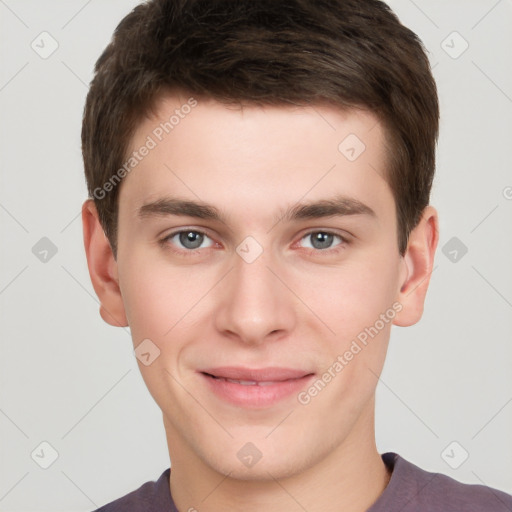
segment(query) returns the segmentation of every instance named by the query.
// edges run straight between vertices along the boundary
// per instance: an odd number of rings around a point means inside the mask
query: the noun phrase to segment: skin
[[[91,279],[101,303],[100,314],[109,325],[130,325],[134,346],[149,338],[161,353],[148,367],[139,361],[140,370],[149,390],[162,411],[172,465],[170,488],[178,510],[219,511],[365,511],[385,489],[390,477],[376,448],[374,423],[375,391],[384,363],[392,324],[410,326],[421,318],[438,239],[437,211],[429,206],[410,235],[406,256],[399,255],[394,198],[385,179],[386,154],[383,128],[374,115],[362,110],[343,112],[325,104],[312,107],[227,106],[208,99],[199,102],[121,183],[117,261],[113,256],[91,199],[83,205],[84,240]],[[236,407],[213,394],[197,369],[225,365],[255,368],[274,366],[304,369],[321,376],[366,328],[372,325],[395,303],[402,309],[307,405],[300,404],[295,394],[267,408]],[[358,200],[372,209],[375,215],[359,214],[295,220],[280,219],[282,211],[295,204],[334,198],[338,195]],[[203,202],[217,207],[223,216],[222,221],[175,215],[138,216],[140,207],[164,196]],[[142,120],[131,142],[130,152],[141,147],[155,128],[188,100],[186,95],[161,98],[153,115]],[[178,229],[199,230],[207,235],[199,249],[187,249],[177,236],[158,242]],[[367,149],[352,163],[337,148],[348,134],[356,134]],[[253,236],[264,252],[248,264],[235,249],[248,236]],[[263,454],[253,467],[246,467],[236,454],[249,441]],[[334,233],[330,246],[319,249],[310,233]]]

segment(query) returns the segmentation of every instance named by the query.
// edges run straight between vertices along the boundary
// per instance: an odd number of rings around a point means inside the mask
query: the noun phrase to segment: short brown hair
[[[222,102],[235,103],[312,105],[327,102],[343,109],[364,108],[374,113],[383,124],[388,144],[387,180],[395,198],[398,228],[398,245],[401,255],[405,252],[410,231],[416,226],[429,199],[435,168],[435,153],[439,127],[439,107],[436,87],[425,50],[419,38],[402,24],[386,4],[378,0],[150,0],[134,8],[118,25],[111,41],[98,60],[85,106],[82,130],[82,149],[89,196],[94,199],[102,226],[116,257],[119,187],[113,186],[99,197],[97,193],[123,165],[129,144],[138,124],[165,91],[184,90],[197,97],[209,97]]]

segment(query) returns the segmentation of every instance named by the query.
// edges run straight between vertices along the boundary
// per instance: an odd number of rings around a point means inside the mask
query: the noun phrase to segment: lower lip
[[[208,375],[201,373],[212,391],[219,397],[225,401],[238,406],[245,407],[260,408],[269,407],[287,398],[291,395],[296,395],[308,385],[314,375],[310,374],[301,378],[286,380],[263,386],[257,385],[245,385],[231,382],[221,379],[217,379]]]

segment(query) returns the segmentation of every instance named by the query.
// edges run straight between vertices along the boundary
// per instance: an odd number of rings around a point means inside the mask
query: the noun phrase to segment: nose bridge
[[[264,251],[255,257],[247,258],[246,256],[252,249],[246,252],[239,252],[244,248],[242,243],[234,257],[234,267],[227,277],[227,281],[222,291],[222,296],[218,304],[216,318],[217,328],[221,331],[230,333],[246,343],[263,343],[269,334],[276,332],[283,333],[291,329],[294,320],[293,305],[289,293],[280,281],[270,269],[276,265],[272,260],[270,251]]]

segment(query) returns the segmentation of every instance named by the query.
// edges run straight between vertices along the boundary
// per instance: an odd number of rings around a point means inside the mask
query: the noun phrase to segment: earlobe
[[[87,199],[82,206],[82,217],[84,244],[89,272],[94,289],[100,301],[100,314],[104,321],[113,326],[126,327],[128,324],[119,285],[117,271],[117,265],[109,242],[100,223],[96,208],[92,199]]]
[[[409,326],[418,322],[422,316],[425,298],[433,269],[434,257],[439,237],[438,228],[438,217],[437,212],[432,206],[426,206],[418,225],[411,231],[406,252],[403,257],[404,270],[398,300],[402,306],[402,310],[395,316],[394,325]]]

